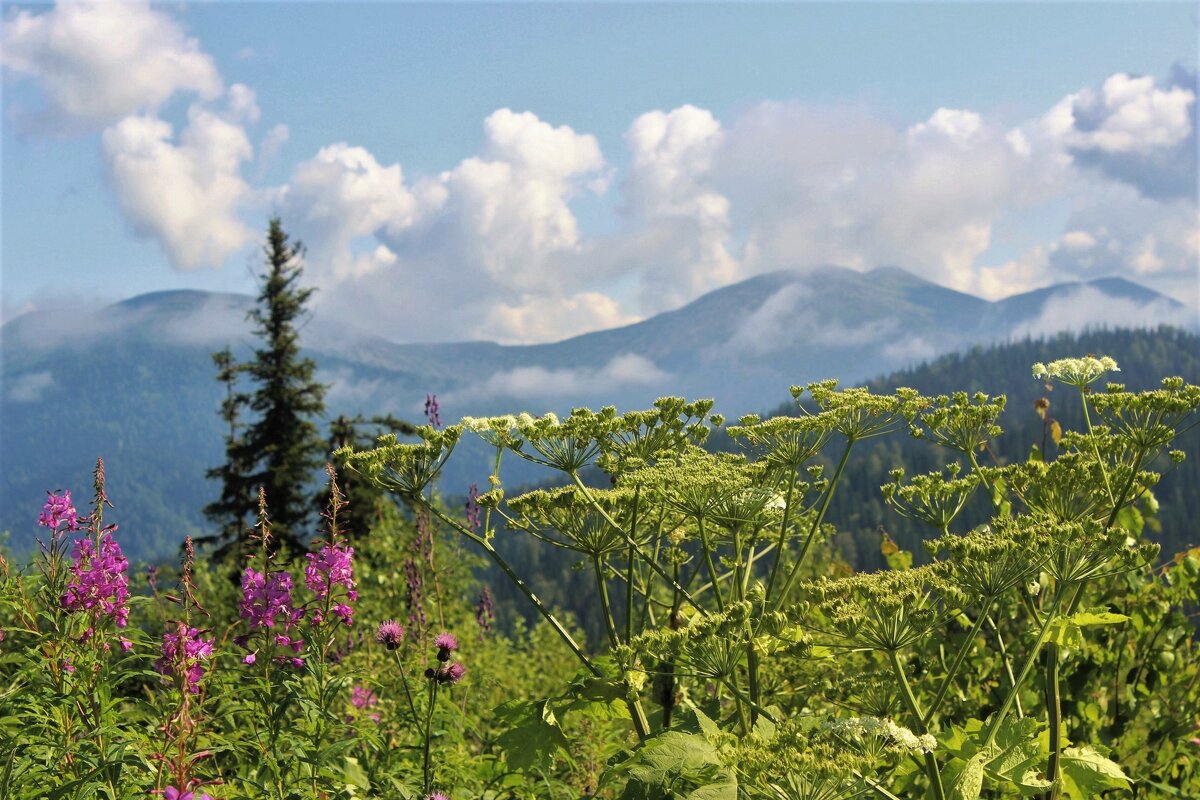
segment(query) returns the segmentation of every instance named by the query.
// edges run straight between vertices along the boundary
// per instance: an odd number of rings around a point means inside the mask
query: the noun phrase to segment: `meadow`
[[[259,493],[257,525],[233,563],[215,560],[188,540],[178,566],[134,570],[122,552],[121,497],[108,497],[102,460],[86,508],[78,489],[30,499],[30,524],[41,525],[40,550],[27,565],[0,560],[0,794],[4,798],[421,798],[758,799],[1200,797],[1200,659],[1196,651],[1200,548],[1164,555],[1155,544],[1158,477],[1184,459],[1174,440],[1198,422],[1200,388],[1173,377],[1146,391],[1127,390],[1112,358],[1087,356],[1033,365],[1030,380],[1071,393],[1081,424],[1069,431],[1044,412],[1045,435],[1024,458],[996,464],[985,459],[1007,401],[982,393],[927,396],[903,387],[886,394],[824,382],[795,388],[792,414],[725,420],[707,402],[665,397],[643,412],[576,409],[569,417],[497,416],[442,425],[435,412],[413,439],[387,435],[371,447],[343,447],[329,466],[323,533],[302,552],[274,537],[270,495]],[[915,558],[883,531],[878,545],[887,569],[857,573],[838,556],[828,514],[849,466],[868,440],[904,431],[935,452],[945,467],[915,475],[896,468],[880,491],[890,509],[927,527],[926,556]],[[547,606],[495,546],[499,537],[529,537],[538,547],[568,552],[595,586],[602,639],[585,640],[578,621]],[[491,482],[460,505],[447,503],[436,482],[460,439],[477,436],[495,450]],[[492,564],[536,615],[536,624],[497,627],[491,591],[475,575]],[[557,472],[557,484],[518,493],[504,482],[504,468],[518,458]],[[346,504],[352,485],[384,490],[387,500],[365,509]],[[715,432],[733,442],[735,453],[705,449]],[[987,507],[985,523],[962,523],[971,504]],[[349,533],[355,514],[369,518],[368,533]]]

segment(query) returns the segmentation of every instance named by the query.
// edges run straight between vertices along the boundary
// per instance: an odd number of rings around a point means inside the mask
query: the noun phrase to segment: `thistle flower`
[[[65,526],[67,531],[73,532],[80,529],[80,521],[76,510],[72,503],[69,490],[64,490],[61,495],[47,491],[48,499],[38,520],[38,525],[56,530],[61,526]]]
[[[378,642],[383,644],[390,650],[394,650],[398,648],[402,642],[405,632],[404,628],[400,624],[393,620],[389,620],[380,624],[377,632],[376,639]]]
[[[449,800],[449,797],[445,794],[441,792],[433,792],[426,796],[425,800]]]
[[[453,635],[444,632],[435,637],[434,644],[438,650],[437,657],[439,661],[444,662],[448,661],[451,653],[459,647],[458,640]]]
[[[63,608],[68,611],[92,611],[95,616],[106,615],[112,617],[120,629],[127,625],[129,610],[127,605],[128,595],[127,560],[123,555],[119,544],[108,531],[101,535],[99,553],[96,552],[94,542],[88,538],[76,540],[73,546],[73,564],[70,569],[72,577],[60,599]]]

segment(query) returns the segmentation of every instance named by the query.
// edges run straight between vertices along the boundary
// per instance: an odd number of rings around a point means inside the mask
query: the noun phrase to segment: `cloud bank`
[[[1190,303],[1199,300],[1200,228],[1196,192],[1196,73],[1179,67],[1164,77],[1117,73],[1078,88],[1034,118],[1015,122],[971,108],[931,107],[924,118],[904,125],[866,104],[819,105],[792,100],[762,102],[724,115],[693,105],[648,110],[630,120],[622,141],[606,143],[562,120],[545,120],[533,110],[499,108],[481,120],[481,146],[435,174],[411,174],[401,162],[347,139],[331,142],[286,169],[283,183],[264,186],[262,177],[288,140],[287,120],[263,120],[253,88],[224,81],[214,60],[167,9],[146,4],[82,2],[11,14],[4,30],[3,64],[10,75],[40,88],[44,108],[16,110],[27,129],[56,136],[97,134],[115,200],[134,233],[157,241],[176,270],[220,267],[249,257],[267,215],[280,213],[288,230],[307,244],[306,281],[316,285],[320,313],[369,323],[385,336],[408,341],[485,339],[508,343],[546,341],[631,322],[680,305],[711,289],[771,270],[840,265],[863,270],[892,263],[940,284],[994,299],[1054,282],[1126,275]],[[584,199],[607,210],[613,223],[593,232],[578,214]],[[172,124],[164,110],[173,99],[187,106],[186,120]],[[782,297],[761,314],[785,314]],[[1046,219],[1063,219],[1060,230],[1046,234]]]

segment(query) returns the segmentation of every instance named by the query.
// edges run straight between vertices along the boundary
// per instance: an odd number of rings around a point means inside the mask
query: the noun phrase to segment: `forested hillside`
[[[1119,378],[1131,389],[1154,388],[1163,376],[1177,375],[1192,383],[1200,381],[1200,337],[1171,328],[1152,330],[1095,331],[1082,334],[1062,334],[1048,339],[1019,341],[942,357],[920,366],[878,378],[867,385],[874,391],[886,393],[902,385],[931,396],[961,390],[1005,394],[1009,401],[999,423],[1005,431],[990,444],[981,463],[1006,463],[1029,456],[1031,446],[1042,443],[1043,423],[1034,408],[1034,401],[1044,396],[1050,400],[1049,416],[1068,431],[1082,424],[1078,398],[1059,388],[1055,392],[1031,377],[1032,363],[1088,353],[1112,356],[1120,366]],[[910,474],[942,468],[948,459],[947,452],[902,432],[863,442],[855,448],[828,514],[828,521],[837,526],[836,551],[857,570],[871,571],[882,567],[880,526],[884,527],[903,548],[913,550],[918,562],[925,556],[918,543],[933,534],[887,508],[880,490],[892,468],[903,464]],[[500,536],[497,545],[524,575],[532,575],[535,590],[552,605],[577,613],[593,642],[603,635],[591,611],[596,602],[592,578],[569,552],[547,547],[518,532]],[[1182,465],[1155,464],[1164,475],[1155,493],[1160,502],[1160,530],[1148,535],[1160,544],[1162,560],[1200,542],[1196,521],[1200,515],[1200,429],[1193,429],[1175,442],[1188,456]],[[523,608],[514,591],[499,575],[488,579],[504,608]],[[735,449],[727,436],[717,434],[709,441],[712,449]],[[772,409],[769,415],[796,414],[794,405]],[[967,522],[987,513],[986,501],[978,498],[983,504]]]

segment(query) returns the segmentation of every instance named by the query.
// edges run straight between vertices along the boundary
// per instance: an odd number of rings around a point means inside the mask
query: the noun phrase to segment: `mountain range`
[[[831,377],[855,383],[978,344],[1042,336],[1065,328],[1152,326],[1166,323],[1197,330],[1196,312],[1139,285],[1117,278],[1058,285],[992,302],[939,286],[897,268],[883,267],[866,273],[833,267],[818,270],[770,272],[714,291],[686,305],[634,324],[545,344],[505,346],[487,341],[404,345],[356,332],[316,311],[301,330],[302,345],[319,365],[318,377],[329,386],[326,400],[330,415],[387,412],[419,421],[426,393],[438,394],[443,418],[518,411],[568,411],[572,406],[616,404],[620,409],[643,407],[662,394],[716,398],[718,410],[730,416],[773,408],[788,397],[788,386]],[[200,510],[217,493],[204,471],[223,460],[223,427],[216,413],[221,399],[210,353],[228,344],[244,359],[256,344],[245,315],[255,302],[248,296],[182,290],[147,294],[93,310],[60,309],[17,317],[0,328],[0,530],[12,530],[15,550],[27,549],[45,490],[71,488],[81,507],[95,456],[106,458],[109,494],[129,527],[126,548],[135,558],[168,556],[185,534],[206,529]],[[442,479],[444,490],[454,495],[487,475],[487,452],[469,439]]]

